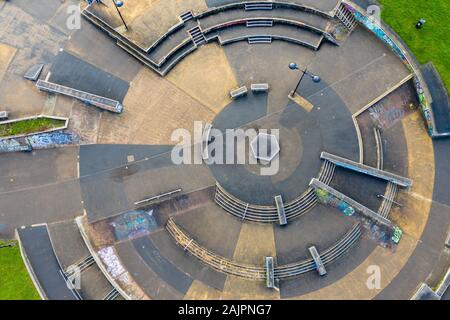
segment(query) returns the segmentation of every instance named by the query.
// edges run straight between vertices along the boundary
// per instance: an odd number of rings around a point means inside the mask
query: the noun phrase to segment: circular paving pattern
[[[356,130],[350,113],[341,99],[329,88],[326,99],[318,94],[314,96],[310,100],[324,107],[308,111],[291,101],[278,112],[270,113],[258,111],[261,107],[260,102],[264,97],[251,95],[244,99],[236,100],[222,110],[213,121],[213,127],[220,129],[248,128],[255,129],[279,129],[280,149],[281,147],[278,169],[275,174],[263,176],[259,165],[209,165],[215,178],[225,189],[238,198],[246,202],[262,205],[268,205],[273,204],[273,195],[284,194],[285,201],[289,202],[300,196],[306,189],[311,179],[318,176],[322,165],[319,160],[321,152],[326,150],[332,153],[336,153],[357,161],[359,152]],[[345,145],[337,143],[343,136],[346,140]],[[249,114],[250,104],[258,108]],[[323,88],[328,86],[322,83]]]
[[[18,173],[39,164],[35,181],[17,173],[0,196],[1,207],[18,215],[0,224],[0,229],[16,228],[28,266],[46,298],[78,299],[335,299],[410,298],[419,283],[447,262],[437,261],[449,223],[448,214],[449,199],[444,196],[446,165],[442,158],[449,146],[431,142],[422,117],[415,62],[394,41],[382,42],[384,31],[367,20],[360,8],[350,2],[306,0],[273,1],[201,0],[155,2],[144,0],[138,4],[126,3],[120,9],[131,28],[123,31],[114,7],[82,4],[82,14],[88,23],[62,40],[52,33],[47,43],[33,45],[63,47],[49,63],[48,87],[70,87],[80,100],[109,98],[124,106],[124,113],[105,112],[40,93],[35,96],[45,107],[40,113],[69,114],[72,131],[80,136],[81,147],[36,151],[33,162],[22,154],[6,156],[4,172]],[[179,131],[196,137],[195,123],[212,124],[211,140],[187,148],[205,161],[174,164],[172,153]],[[203,154],[206,143],[209,161],[217,156],[218,148],[228,151],[232,134],[226,130],[251,130],[255,135],[245,140],[242,149],[231,149],[234,162],[245,153],[245,163],[234,164],[210,163]],[[257,134],[275,137],[279,147],[267,163],[252,163],[252,144]],[[64,281],[74,264],[82,269],[82,288],[69,290]],[[368,270],[375,265],[383,275],[380,288],[368,287]],[[232,99],[237,88],[247,87],[246,95]],[[14,7],[8,4],[9,15],[21,18]],[[307,75],[299,82],[305,68],[322,80]],[[289,63],[296,62],[298,69],[290,70]],[[262,92],[251,92],[256,83]],[[111,62],[105,63],[104,51]],[[26,191],[27,197],[15,198]]]

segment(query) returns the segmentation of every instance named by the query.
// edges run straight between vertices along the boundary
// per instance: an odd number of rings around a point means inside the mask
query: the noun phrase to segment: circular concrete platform
[[[233,135],[226,133],[226,129],[253,129],[258,132],[266,129],[269,134],[273,130],[279,133],[280,154],[278,162],[272,162],[268,165],[252,164],[248,161],[244,164],[211,164],[210,168],[216,180],[229,192],[243,201],[254,204],[263,205],[273,205],[273,197],[281,194],[286,202],[293,200],[301,195],[307,187],[311,179],[318,176],[322,163],[320,159],[320,152],[325,151],[337,154],[350,159],[357,159],[359,154],[358,141],[354,124],[350,113],[345,104],[333,90],[328,89],[325,95],[311,98],[324,107],[314,108],[309,112],[290,100],[281,112],[267,113],[264,107],[264,97],[260,94],[239,98],[223,109],[216,117],[213,122],[213,127],[221,130],[224,136],[224,149],[232,147]],[[246,159],[252,153],[248,145],[250,140],[246,138]],[[234,160],[238,159],[237,148],[234,148]],[[268,169],[263,172],[262,167]]]

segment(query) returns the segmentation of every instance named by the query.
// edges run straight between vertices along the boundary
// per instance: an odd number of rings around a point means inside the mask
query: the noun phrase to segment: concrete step
[[[250,11],[238,10],[228,11],[206,17],[199,19],[199,23],[204,31],[211,27],[233,21],[248,19],[269,19],[276,18],[285,19],[298,22],[302,22],[313,27],[315,27],[324,31],[326,30],[328,24],[331,20],[317,15],[301,11],[285,9],[275,8],[273,10],[257,11]]]
[[[245,9],[246,11],[259,10],[271,10],[273,9],[273,5],[272,3],[264,2],[257,2],[255,3],[249,3],[245,4]]]
[[[180,17],[183,22],[186,22],[194,18],[192,12],[190,11],[187,12],[182,14],[181,13]]]
[[[260,19],[256,20],[248,21],[246,25],[248,27],[272,27],[273,25],[273,21],[270,19]]]
[[[268,44],[272,43],[272,37],[268,36],[250,36],[248,39],[248,43],[251,44]]]

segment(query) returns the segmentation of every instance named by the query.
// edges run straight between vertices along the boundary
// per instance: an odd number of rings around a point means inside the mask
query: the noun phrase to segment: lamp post
[[[117,0],[117,3],[116,0],[112,0],[117,11],[127,31],[128,31],[128,27],[124,20],[123,16],[122,16],[120,11],[119,8],[123,6],[123,2],[119,0]]]
[[[292,70],[299,70],[303,73],[302,74],[292,94],[293,95],[295,94],[299,87],[305,75],[306,75],[310,76],[314,83],[319,83],[321,80],[322,79],[318,76],[311,73],[306,69],[308,68],[303,69],[299,69],[297,64],[293,62],[292,61],[289,65],[289,68]]]

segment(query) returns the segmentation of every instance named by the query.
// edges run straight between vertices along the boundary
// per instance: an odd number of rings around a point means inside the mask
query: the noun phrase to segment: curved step
[[[65,273],[68,274],[72,267],[76,265],[81,272],[81,287],[78,291],[83,299],[88,300],[102,300],[107,294],[113,290],[112,286],[96,264],[86,245],[74,220],[70,221],[54,223],[48,225],[48,229],[51,241],[57,258]]]
[[[91,11],[89,6],[81,12],[84,17],[102,29],[115,39],[120,47],[162,76],[166,74],[180,61],[189,54],[194,51],[196,47],[208,41],[217,40],[214,35],[206,34],[227,27],[236,23],[243,23],[255,26],[269,26],[270,22],[278,24],[285,24],[307,29],[320,35],[324,35],[329,16],[324,13],[325,18],[310,8],[286,3],[275,5],[274,10],[242,10],[246,3],[238,3],[222,8],[215,8],[199,15],[194,16],[205,35],[197,34],[192,34],[192,29],[185,31],[185,26],[192,18],[187,14],[181,18],[181,22],[175,25],[150,46],[145,48],[118,32],[106,22],[104,18],[97,16],[95,12]],[[310,42],[306,42],[284,35],[277,35],[273,37],[265,34],[257,35],[252,35],[242,38],[234,38],[232,42],[246,40],[250,43],[269,43],[273,40],[284,40],[317,49],[323,38],[315,45],[309,46]],[[226,10],[232,7],[240,8],[240,10]],[[263,11],[266,17],[258,18]],[[189,40],[190,38],[194,43],[192,48]],[[240,21],[229,21],[236,18]],[[208,29],[209,23],[205,20],[212,22]],[[230,43],[225,41],[224,45]]]
[[[255,11],[235,10],[223,11],[219,13],[202,18],[198,20],[204,30],[209,29],[215,26],[228,23],[231,21],[245,20],[258,18],[263,19],[271,19],[276,18],[282,20],[287,20],[303,22],[305,24],[315,29],[325,31],[330,20],[320,16],[302,11],[284,8],[274,8],[273,10]]]
[[[266,277],[266,271],[264,267],[254,266],[235,262],[220,256],[203,247],[181,229],[171,217],[169,219],[165,228],[175,241],[177,245],[210,267],[220,272],[252,280],[264,280]],[[330,263],[342,257],[354,245],[361,235],[361,228],[359,222],[340,240],[334,245],[326,250],[320,255],[325,265]],[[313,258],[298,262],[274,268],[275,278],[280,280],[295,277],[307,272],[315,270],[316,268]]]
[[[290,38],[295,43],[302,44],[313,49],[317,49],[322,39],[320,35],[293,26],[277,24],[271,27],[253,27],[237,26],[217,31],[218,36],[219,35],[222,42],[228,42],[232,39],[235,39],[241,37],[247,37],[261,35],[265,35],[270,36],[274,39],[286,39],[288,42]]]
[[[275,223],[279,221],[278,212],[275,205],[269,206],[260,206],[247,203],[228,193],[220,184],[216,183],[215,202],[227,212],[236,217],[242,220],[246,220],[254,222],[267,223]],[[286,217],[288,221],[298,217],[310,211],[317,204],[317,198],[313,188],[308,188],[302,195],[284,206]],[[335,165],[328,161],[324,161],[319,176],[319,180],[325,183],[330,183],[334,175]]]

